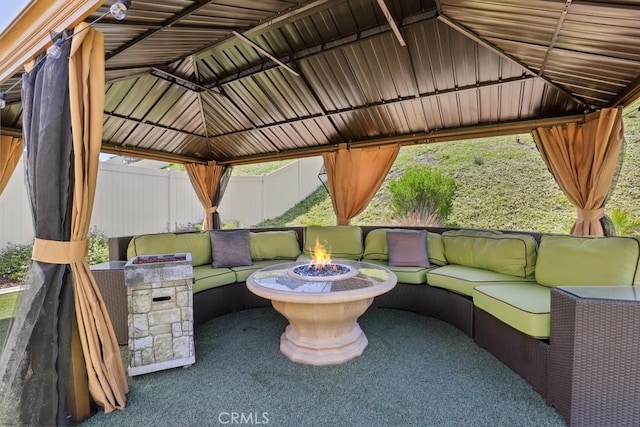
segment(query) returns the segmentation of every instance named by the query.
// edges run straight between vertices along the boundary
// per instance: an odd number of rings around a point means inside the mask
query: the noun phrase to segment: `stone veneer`
[[[195,363],[195,351],[193,335],[193,303],[192,288],[193,272],[191,254],[173,254],[133,257],[124,267],[125,282],[127,290],[129,341],[129,361],[128,374],[132,376],[182,366],[189,366]],[[167,256],[172,260],[166,262]],[[175,258],[184,258],[176,261]],[[150,260],[154,262],[143,263]]]

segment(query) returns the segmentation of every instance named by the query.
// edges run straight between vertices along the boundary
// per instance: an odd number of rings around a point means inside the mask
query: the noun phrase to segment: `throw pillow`
[[[419,231],[391,231],[387,232],[387,241],[389,256],[388,266],[395,266],[430,267],[427,251],[426,238],[426,229]]]
[[[215,230],[210,232],[213,259],[212,266],[215,268],[228,267],[245,266],[252,265],[252,260],[250,252],[250,234],[249,230],[243,230],[221,231]]]

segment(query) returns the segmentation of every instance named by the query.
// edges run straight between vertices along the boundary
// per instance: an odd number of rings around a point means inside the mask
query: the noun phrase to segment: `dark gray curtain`
[[[232,173],[232,166],[226,166],[221,178],[220,183],[212,201],[212,206],[219,206],[221,200],[226,190],[227,185]],[[221,229],[221,221],[220,216],[217,210],[213,214],[213,229]]]
[[[67,396],[73,312],[73,294],[71,274],[68,266],[32,261],[24,293],[9,331],[0,359],[0,425],[63,425],[68,423]],[[73,159],[68,90],[68,61],[70,45],[67,41],[59,59],[40,57],[31,71],[23,75],[23,134],[26,151],[26,185],[30,200],[36,238],[67,242],[70,238]]]

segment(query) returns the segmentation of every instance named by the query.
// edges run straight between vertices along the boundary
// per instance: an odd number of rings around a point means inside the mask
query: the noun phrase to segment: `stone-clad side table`
[[[193,335],[193,307],[192,284],[193,274],[191,254],[181,254],[150,255],[135,257],[128,261],[124,268],[125,282],[127,290],[129,341],[129,361],[128,374],[132,376],[182,366],[189,366],[195,363],[195,351]]]

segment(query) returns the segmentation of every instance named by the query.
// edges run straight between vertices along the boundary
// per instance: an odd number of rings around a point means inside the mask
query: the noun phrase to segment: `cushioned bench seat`
[[[498,285],[483,285],[473,288],[473,301],[474,305],[521,332],[535,338],[545,339],[550,337],[550,296],[551,288],[536,284],[516,283],[511,282]]]
[[[193,293],[195,294],[211,288],[228,285],[236,282],[236,273],[229,268],[213,268],[209,265],[193,266],[193,273],[195,282],[193,286]]]
[[[432,286],[446,289],[463,295],[472,296],[474,287],[482,285],[497,285],[519,283],[535,283],[535,279],[530,278],[517,277],[478,268],[452,264],[430,270],[427,274],[427,283]]]
[[[235,282],[246,282],[247,278],[254,272],[262,268],[267,267],[273,265],[296,261],[293,259],[288,260],[284,259],[278,259],[276,260],[267,260],[253,261],[253,264],[249,266],[245,266],[231,267],[231,268],[235,273]]]
[[[474,305],[515,329],[535,338],[548,338],[550,334],[550,290],[556,286],[582,286],[633,285],[637,283],[639,274],[640,241],[631,237],[608,237],[604,238],[560,235],[546,235],[541,238],[539,253],[535,270],[536,282],[527,286],[515,283],[497,286],[477,286],[472,294]]]
[[[439,267],[433,266],[428,268],[418,267],[388,266],[387,261],[367,259],[362,261],[369,263],[384,266],[397,275],[397,280],[399,283],[412,284],[426,284],[427,280],[427,273],[432,270]]]

